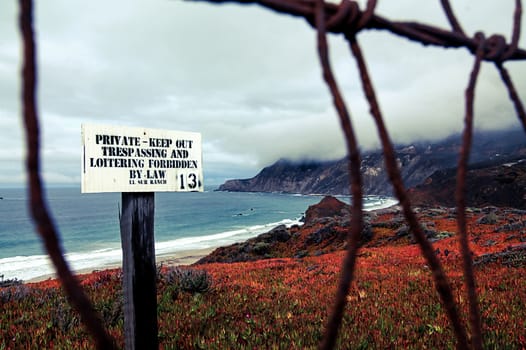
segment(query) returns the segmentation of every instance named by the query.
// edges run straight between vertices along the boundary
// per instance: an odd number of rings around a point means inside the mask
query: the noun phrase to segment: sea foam
[[[157,256],[175,254],[182,255],[186,252],[217,247],[244,241],[270,230],[279,225],[287,225],[302,224],[298,219],[294,220],[286,219],[278,222],[251,226],[209,235],[188,237],[165,241],[156,242],[155,249]],[[54,270],[48,255],[34,255],[30,256],[19,256],[0,259],[0,278],[3,274],[3,280],[18,278],[25,281],[32,280],[54,275]],[[85,252],[76,252],[66,253],[65,257],[73,271],[77,272],[101,269],[109,267],[122,265],[122,250],[120,246],[116,247]]]
[[[301,223],[298,217],[302,216],[309,205],[319,202],[319,197],[313,196],[279,194],[206,192],[198,194],[183,193],[175,195],[160,193],[156,198],[156,218],[155,225],[156,255],[180,257],[194,255],[196,250],[207,250],[247,240],[282,224],[289,226]],[[76,188],[54,188],[49,190],[49,200],[54,212],[66,253],[65,257],[74,272],[90,271],[122,265],[122,251],[119,237],[118,210],[119,197],[115,194],[96,194],[82,197]],[[23,189],[4,190],[4,199],[0,203],[0,274],[0,280],[17,278],[25,281],[53,276],[54,270],[47,255],[43,254],[41,241],[35,233],[26,209],[27,205]],[[395,199],[379,196],[366,196],[364,200],[364,210],[380,209],[396,204]],[[340,198],[348,203],[348,197]]]

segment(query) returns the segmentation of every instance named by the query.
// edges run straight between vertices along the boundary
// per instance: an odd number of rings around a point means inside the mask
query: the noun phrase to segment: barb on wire
[[[410,200],[404,186],[403,181],[396,160],[395,152],[382,116],[373,85],[369,75],[365,61],[360,47],[354,34],[349,33],[346,37],[350,44],[351,51],[356,60],[360,74],[363,89],[370,106],[370,111],[375,122],[383,150],[385,167],[389,178],[393,186],[394,192],[402,208],[403,213],[416,241],[419,245],[422,253],[432,271],[436,289],[440,296],[445,309],[450,320],[458,342],[457,346],[460,350],[467,348],[467,336],[459,315],[450,285],[432,246],[426,237],[418,220],[411,207]]]
[[[499,72],[501,79],[507,88],[509,97],[513,104],[519,120],[522,124],[524,130],[526,133],[526,111],[509,74],[507,70],[503,65],[504,61],[510,59],[513,55],[513,54],[519,50],[518,45],[521,32],[522,7],[521,0],[516,0],[516,5],[514,15],[514,20],[512,36],[512,42],[509,48],[503,55],[503,60],[495,62],[495,66]]]
[[[471,150],[474,113],[474,104],[475,88],[480,69],[481,63],[484,53],[484,45],[485,41],[483,33],[477,33],[476,37],[480,40],[479,47],[476,53],[474,66],[470,75],[468,86],[465,93],[466,107],[465,124],[462,139],[462,144],[457,168],[455,197],[457,209],[457,222],[461,252],[462,254],[465,283],[467,289],[469,308],[469,319],[471,330],[471,344],[473,349],[482,350],[482,340],[481,321],[477,298],[475,280],[468,238],[466,218],[465,183],[469,157]]]
[[[320,347],[320,349],[334,349],[347,300],[347,296],[354,276],[355,265],[363,223],[362,200],[362,182],[360,170],[360,158],[358,145],[348,111],[331,68],[328,52],[328,47],[325,28],[325,15],[323,11],[324,0],[318,0],[315,20],[317,31],[318,53],[323,73],[323,77],[333,98],[333,102],[338,114],[345,137],[349,159],[348,164],[352,198],[351,221],[348,240],[349,244],[347,253],[345,258],[335,299]]]
[[[420,43],[424,45],[433,45],[448,48],[466,48],[472,52],[476,51],[478,44],[476,40],[461,33],[454,31],[453,32],[433,26],[419,23],[411,22],[391,21],[381,16],[374,14],[367,22],[362,29],[367,30],[375,29],[380,30],[386,30],[392,33]],[[185,0],[195,2],[206,2],[220,4],[224,3],[257,4],[280,13],[286,14],[307,19],[311,24],[314,23],[315,13],[315,0]],[[326,29],[332,33],[343,33],[354,30],[357,24],[350,17],[348,21],[343,22],[342,26],[332,27]],[[324,12],[329,19],[337,12],[340,5],[332,3],[324,3]],[[518,48],[511,56],[506,58],[506,60],[522,60],[526,59],[526,50]],[[357,14],[358,21],[364,14],[362,11]],[[490,59],[485,56],[485,60],[497,61],[497,58]],[[508,49],[509,45],[505,43],[505,48]],[[348,16],[355,15],[352,11]],[[355,0],[350,3],[356,4]]]
[[[326,31],[338,31],[342,29],[346,25],[353,24],[359,15],[359,9],[358,5],[354,2],[348,0],[344,0],[340,2],[337,10],[327,21],[325,27]],[[312,24],[315,26],[313,22]]]
[[[495,64],[503,82],[507,88],[509,97],[513,104],[517,114],[519,120],[522,124],[524,130],[526,133],[526,112],[523,104],[512,81],[511,77],[506,69],[502,63],[495,63]]]
[[[454,31],[463,35],[465,35],[465,34],[460,24],[457,19],[451,6],[449,0],[441,0],[441,4],[451,26]]]
[[[365,27],[369,21],[370,21],[374,14],[374,10],[375,10],[377,4],[377,0],[368,0],[366,7],[366,9],[363,13],[358,23],[357,28],[358,30]]]
[[[522,5],[521,0],[516,0],[516,4],[514,14],[514,21],[513,26],[511,43],[506,51],[503,56],[504,60],[508,59],[513,56],[513,55],[517,50],[520,37],[521,29]]]
[[[110,349],[114,347],[113,342],[107,333],[89,300],[69,268],[64,258],[63,253],[54,224],[45,202],[40,174],[40,165],[39,150],[40,146],[39,133],[39,124],[36,99],[36,82],[37,78],[36,49],[33,28],[33,8],[31,0],[20,0],[20,29],[22,34],[23,42],[22,101],[23,118],[26,131],[27,150],[26,163],[30,196],[30,211],[37,226],[38,231],[42,238],[46,249],[55,267],[58,276],[69,298],[80,314],[88,330],[94,338],[99,349]]]

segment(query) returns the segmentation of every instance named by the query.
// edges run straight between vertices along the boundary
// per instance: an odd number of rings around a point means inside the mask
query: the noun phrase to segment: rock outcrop
[[[526,209],[526,160],[518,160],[518,161],[492,166],[484,164],[472,167],[467,171],[466,179],[465,200],[467,206],[474,207],[494,206],[501,207],[510,207],[522,209]],[[410,195],[414,204],[420,206],[440,206],[455,207],[456,169],[448,169],[437,171],[422,184],[410,190]]]
[[[210,254],[195,264],[212,263],[228,263],[277,258],[293,258],[300,259],[340,251],[347,248],[350,223],[350,206],[333,197],[327,196],[320,203],[310,206],[306,212],[304,225],[288,227],[281,225],[268,232],[244,242],[218,248]],[[525,262],[526,237],[525,233],[526,223],[526,210],[488,206],[480,208],[467,208],[466,213],[468,224],[473,228],[470,237],[472,248],[480,252],[487,252],[487,246],[506,247],[506,251],[520,249],[521,265]],[[364,213],[364,225],[361,234],[360,245],[365,248],[390,246],[411,245],[417,244],[398,205],[392,207]],[[456,235],[457,225],[455,218],[457,209],[437,206],[432,208],[426,207],[414,207],[414,211],[419,219],[425,235],[429,241],[435,243],[435,254],[446,258],[459,257]],[[501,259],[514,259],[518,256],[514,253],[495,256],[482,256],[482,263],[491,262]]]
[[[324,197],[321,202],[308,208],[305,214],[304,223],[301,227],[296,225],[288,228],[284,225],[280,225],[268,232],[244,242],[218,248],[212,253],[198,261],[198,263],[254,261],[261,259],[277,257],[301,257],[306,256],[317,250],[321,251],[323,246],[329,251],[343,248],[347,231],[345,227],[349,222],[349,205],[333,197]]]

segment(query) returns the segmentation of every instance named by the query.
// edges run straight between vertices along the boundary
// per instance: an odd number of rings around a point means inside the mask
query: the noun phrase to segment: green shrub
[[[175,289],[193,294],[200,293],[206,293],[212,288],[212,278],[207,271],[202,270],[174,267],[176,268],[171,268],[165,273],[164,278],[167,284],[175,288]]]
[[[9,287],[22,284],[24,280],[20,280],[16,278],[12,279],[4,279],[4,275],[0,275],[0,288]]]
[[[0,303],[7,303],[13,301],[17,302],[26,298],[30,293],[31,289],[25,285],[21,284],[18,284],[10,287],[6,287],[2,286],[0,289]]]

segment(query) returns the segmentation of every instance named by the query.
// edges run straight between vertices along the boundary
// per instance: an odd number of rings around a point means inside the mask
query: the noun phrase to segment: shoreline
[[[209,254],[218,247],[209,247],[211,248],[196,249],[170,253],[165,253],[156,255],[156,265],[164,267],[181,266],[185,266],[193,264],[203,257]],[[75,276],[89,275],[89,274],[102,271],[122,268],[122,264],[116,263],[110,263],[99,267],[75,270],[72,271]],[[25,284],[37,283],[52,280],[57,280],[58,278],[55,273],[35,277],[22,282]]]
[[[218,248],[224,247],[222,246],[214,246],[212,247],[197,249],[192,249],[180,251],[156,254],[156,263],[157,267],[162,267],[185,266],[193,264],[202,258],[208,255]],[[93,273],[122,268],[122,262],[114,262],[95,267],[76,269],[72,269],[72,273],[76,276],[88,275]],[[381,212],[398,206],[398,201],[394,200],[391,198],[384,198],[380,204],[370,209],[364,209],[364,212]],[[22,280],[22,283],[26,284],[37,283],[47,281],[58,280],[58,276],[54,273],[47,274],[31,278],[26,280]]]

